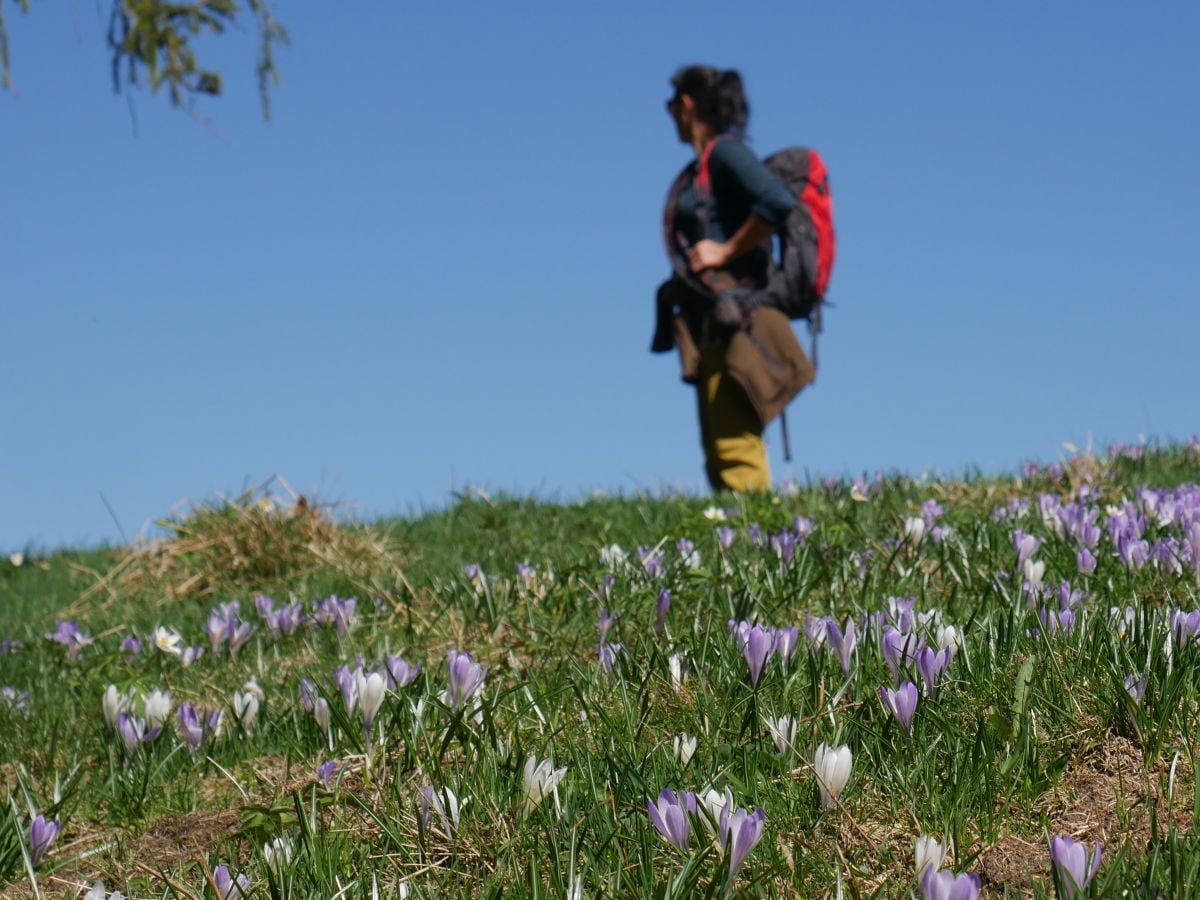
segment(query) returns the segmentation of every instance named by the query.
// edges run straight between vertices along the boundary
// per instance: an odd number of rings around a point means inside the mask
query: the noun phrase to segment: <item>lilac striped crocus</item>
[[[981,880],[978,875],[971,873],[956,876],[952,870],[938,870],[929,865],[925,870],[921,880],[922,893],[924,900],[977,900],[981,889]]]
[[[843,629],[831,616],[827,621],[826,631],[829,644],[839,660],[844,676],[849,678],[851,661],[858,642],[856,625],[852,618],[847,620]]]
[[[947,646],[936,652],[928,647],[924,647],[917,653],[917,668],[924,685],[926,695],[931,698],[936,697],[938,683],[948,667],[952,654],[952,648]]]
[[[420,668],[420,664],[412,664],[404,660],[400,654],[385,656],[384,663],[390,688],[394,690],[398,690],[410,684],[418,675]]]
[[[694,792],[684,791],[676,793],[665,788],[660,793],[657,804],[652,800],[648,801],[647,807],[651,822],[665,840],[684,851],[689,849],[691,830],[691,817],[697,814],[696,798]]]
[[[1070,900],[1087,894],[1088,887],[1099,869],[1102,853],[1101,845],[1097,842],[1092,850],[1068,836],[1059,835],[1052,840],[1050,852],[1054,878],[1061,897]]]
[[[729,879],[732,881],[746,856],[761,839],[765,822],[765,813],[761,806],[752,814],[743,808],[730,811],[731,804],[725,806],[721,812],[719,824],[723,847],[729,862]]]
[[[62,827],[59,821],[49,821],[41,814],[39,814],[31,821],[28,832],[30,864],[36,866],[45,855],[58,836]]]
[[[453,711],[458,712],[464,703],[476,694],[481,688],[487,673],[487,667],[474,662],[469,652],[459,652],[452,648],[447,655],[449,682],[448,688],[442,695],[443,700]]]
[[[750,678],[752,686],[756,686],[764,668],[774,651],[774,636],[760,625],[755,623],[746,634],[746,638],[743,647],[743,655],[748,665]]]
[[[912,682],[905,681],[895,690],[885,687],[880,688],[880,696],[885,708],[901,726],[907,736],[911,737],[913,719],[918,701],[918,695],[916,687]]]
[[[894,684],[899,685],[902,672],[910,666],[915,660],[923,642],[916,634],[905,634],[888,625],[884,630],[882,638],[882,653],[892,675]]]

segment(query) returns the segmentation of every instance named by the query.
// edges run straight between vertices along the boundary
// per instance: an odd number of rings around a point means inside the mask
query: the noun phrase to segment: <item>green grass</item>
[[[594,497],[574,504],[465,495],[443,510],[405,519],[335,527],[315,508],[247,498],[199,509],[169,524],[167,541],[137,554],[125,548],[43,554],[0,564],[0,639],[20,644],[0,657],[0,760],[0,885],[41,896],[78,896],[97,879],[134,897],[215,897],[218,865],[249,877],[253,897],[412,896],[917,896],[912,840],[925,833],[950,843],[949,869],[980,874],[987,896],[1053,896],[1048,844],[1059,833],[1105,847],[1092,895],[1150,892],[1183,897],[1200,867],[1193,822],[1200,799],[1194,774],[1200,638],[1184,646],[1170,637],[1170,610],[1196,610],[1197,583],[1186,548],[1197,469],[1196,448],[1164,446],[1098,460],[1084,455],[1022,477],[914,480],[900,475],[755,497]],[[895,684],[881,649],[888,598],[912,598],[911,634],[935,646],[938,624],[955,626],[962,640],[934,697],[922,689],[910,737],[881,705],[879,688]],[[652,826],[646,805],[664,789],[699,792],[729,787],[737,808],[765,810],[762,836],[735,874],[697,816],[688,851],[667,843]],[[362,662],[370,672],[395,653],[422,666],[413,683],[387,692],[367,743],[359,710],[348,711],[332,670]],[[173,707],[160,736],[129,751],[107,725],[100,700],[109,684],[139,699],[154,689],[170,692]],[[1072,537],[1058,534],[1040,510],[1039,495],[1069,503],[1086,483],[1101,531],[1096,572],[1080,574]],[[254,605],[260,593],[313,614],[318,599],[356,597],[350,627],[315,623],[274,640]],[[756,686],[727,622],[741,620],[800,631],[791,660],[769,659]],[[1145,518],[1147,547],[1175,547],[1139,568],[1125,565],[1105,527],[1109,510],[1128,502]],[[853,773],[835,808],[821,811],[812,760],[819,743],[851,747]],[[847,677],[827,641],[814,644],[804,626],[820,616],[859,622],[860,640]],[[481,692],[456,710],[443,696],[452,647],[488,667]],[[232,600],[257,631],[237,653],[211,645],[205,628],[213,609]],[[530,755],[567,769],[555,792],[526,814],[522,772]],[[1030,597],[1015,566],[1014,529],[1042,539],[1036,555],[1052,595]],[[179,704],[223,710],[223,726],[191,754],[180,733]],[[26,828],[36,812],[64,823],[60,837],[33,869]],[[450,791],[463,803],[456,826],[422,813],[421,786]],[[1063,581],[1079,592],[1073,627],[1054,634],[1045,621]],[[160,625],[206,651],[190,665],[152,645]],[[943,505],[941,541],[905,530],[930,499]],[[263,700],[250,728],[235,721],[231,698],[252,680]],[[764,719],[788,714],[798,723],[791,747],[779,754]],[[803,516],[814,525],[785,560],[771,543]],[[76,652],[46,638],[64,620],[91,636]],[[597,623],[603,609],[613,614],[611,672],[602,667]],[[301,701],[302,678],[330,708],[328,733]],[[1175,491],[1179,513],[1160,516],[1140,488]],[[679,734],[697,737],[696,754],[684,764],[672,749]],[[638,561],[637,547],[662,553],[658,574]],[[1147,679],[1140,701],[1125,688],[1129,675]],[[694,541],[699,564],[688,564],[676,541]],[[662,590],[670,591],[670,613],[655,627]],[[333,759],[339,771],[324,785],[316,768]],[[718,542],[718,526],[737,531],[728,550]],[[614,544],[628,555],[623,563],[601,557]],[[140,653],[122,649],[123,638],[140,639]],[[901,676],[923,686],[913,666]]]

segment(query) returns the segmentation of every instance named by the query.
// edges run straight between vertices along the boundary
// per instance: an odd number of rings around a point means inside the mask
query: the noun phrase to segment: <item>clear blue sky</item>
[[[252,26],[213,43],[228,95],[197,107],[208,128],[147,93],[112,95],[101,6],[57,0],[23,15],[7,4],[14,92],[0,95],[0,389],[0,551],[119,540],[115,517],[128,537],[184,499],[207,500],[282,474],[295,488],[381,516],[435,507],[469,485],[568,500],[594,490],[704,488],[693,400],[671,356],[649,355],[654,288],[667,272],[658,230],[665,186],[687,158],[662,107],[679,64],[705,61],[742,70],[752,102],[751,140],[760,153],[798,142],[820,148],[831,170],[840,240],[818,382],[790,408],[794,465],[784,465],[777,426],[769,432],[775,479],[884,470],[1013,470],[1023,458],[1058,459],[1062,444],[1187,437],[1200,429],[1195,346],[1200,335],[1200,116],[1199,4],[1172,1],[1133,10],[1127,3],[657,3],[275,4],[291,35],[269,125],[259,117]]]

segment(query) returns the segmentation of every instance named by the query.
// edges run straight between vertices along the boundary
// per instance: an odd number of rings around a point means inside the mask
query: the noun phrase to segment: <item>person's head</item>
[[[709,66],[694,65],[680,68],[670,80],[675,92],[666,105],[675,119],[682,141],[690,142],[690,120],[694,119],[705,124],[715,135],[730,134],[740,138],[744,136],[749,118],[749,108],[740,74],[735,70],[720,70]]]

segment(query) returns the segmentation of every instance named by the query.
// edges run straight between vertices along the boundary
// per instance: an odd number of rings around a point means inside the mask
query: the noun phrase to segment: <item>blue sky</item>
[[[331,16],[329,4],[278,2],[274,8],[291,33],[269,125],[259,115],[252,27],[207,44],[225,77],[226,97],[199,104],[192,119],[148,93],[112,94],[101,13],[90,3],[38,3],[28,16],[8,6],[13,92],[0,95],[0,314],[0,467],[0,551],[117,541],[184,502],[236,493],[279,473],[295,488],[370,516],[419,512],[470,486],[568,500],[594,490],[704,489],[693,394],[678,382],[674,357],[648,354],[654,289],[667,272],[658,222],[667,183],[688,158],[662,108],[674,68],[694,61],[741,69],[752,99],[751,144],[762,153],[799,142],[820,148],[831,171],[839,245],[817,383],[790,407],[793,464],[783,463],[778,425],[768,431],[775,479],[884,470],[1012,470],[1025,458],[1057,460],[1065,443],[1182,439],[1198,431],[1194,345],[1200,332],[1200,172],[1197,168],[1200,6],[1178,1],[1138,10],[1116,2],[972,4],[625,3],[353,4]]]

